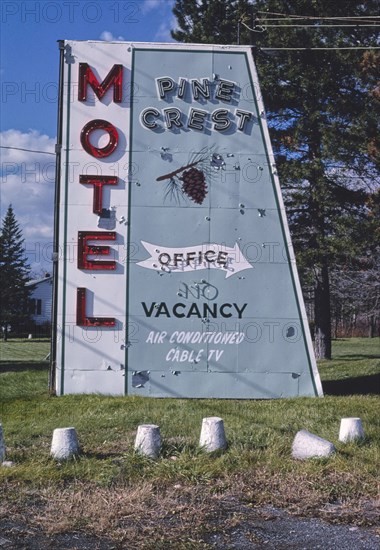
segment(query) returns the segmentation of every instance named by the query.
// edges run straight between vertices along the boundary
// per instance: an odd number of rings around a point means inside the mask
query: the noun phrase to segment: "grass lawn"
[[[380,365],[378,339],[347,339],[333,342],[334,361],[321,361],[319,367],[326,395],[323,399],[305,398],[263,401],[158,399],[131,397],[109,397],[96,395],[52,397],[47,392],[48,372],[45,358],[49,352],[49,342],[42,340],[0,342],[0,416],[7,448],[7,459],[16,463],[12,468],[0,467],[0,518],[11,513],[49,530],[85,529],[97,534],[106,533],[118,542],[128,539],[131,548],[165,548],[174,535],[179,548],[190,532],[200,540],[205,529],[211,529],[221,501],[230,498],[252,507],[268,504],[286,508],[294,513],[318,515],[328,519],[372,524],[377,520],[377,510],[380,437],[378,389]],[[333,442],[337,449],[335,456],[328,460],[294,461],[289,454],[295,432],[303,428]],[[197,446],[202,418],[206,416],[221,416],[224,421],[229,447],[224,454],[206,455]],[[64,463],[56,463],[49,456],[53,428],[75,425],[82,449],[81,457]],[[164,443],[161,459],[154,461],[135,455],[133,447],[137,426],[143,423],[155,423],[160,426]],[[362,443],[344,445],[338,441],[340,418],[355,415],[362,419],[366,437]],[[167,527],[156,534],[157,523]],[[141,537],[154,543],[144,546]]]

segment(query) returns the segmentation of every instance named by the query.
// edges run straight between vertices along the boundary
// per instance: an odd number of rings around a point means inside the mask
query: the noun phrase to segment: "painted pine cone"
[[[198,204],[202,204],[207,194],[207,186],[205,180],[205,176],[202,171],[192,167],[192,168],[184,172],[181,178],[183,182],[182,188],[184,193],[193,201]]]

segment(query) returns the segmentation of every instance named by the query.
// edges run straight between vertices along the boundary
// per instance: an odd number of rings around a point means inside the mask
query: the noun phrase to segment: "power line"
[[[300,19],[323,20],[343,20],[341,21],[350,20],[354,20],[365,21],[372,20],[379,20],[380,16],[348,16],[336,17],[314,16],[305,16],[285,14],[281,17],[266,17],[265,12],[256,12],[257,14],[264,13],[265,17],[265,20],[281,21],[285,19]]]
[[[5,149],[12,150],[16,150],[28,152],[36,153],[54,155],[55,157],[55,153],[44,151],[38,150],[34,150],[23,148],[14,147],[8,146],[0,146],[0,148]]]
[[[369,50],[380,49],[380,47],[374,46],[353,46],[341,47],[335,46],[337,47],[294,47],[272,48],[260,47],[259,50]],[[256,27],[252,28],[242,21],[239,22],[249,30],[255,32],[261,33],[265,32],[265,26],[260,25]],[[283,27],[288,27],[288,25],[284,25]],[[250,45],[253,47],[255,45]],[[280,25],[277,26],[282,27]]]
[[[352,46],[348,47],[261,47],[257,48],[261,51],[274,50],[286,50],[299,51],[299,50],[303,51],[318,50],[318,51],[323,50],[379,50],[380,46]]]
[[[335,18],[313,17],[291,17],[293,16],[279,18],[275,18],[259,17],[258,15],[257,20],[265,22],[268,21],[278,22],[291,21],[304,21],[302,20],[309,21],[324,21],[329,22],[327,21],[337,22],[341,21],[344,23],[348,22],[359,23],[378,23],[380,19],[376,17],[366,18],[350,18],[352,17],[344,18]]]
[[[281,18],[290,19],[301,19],[324,20],[366,20],[366,21],[375,19],[376,20],[380,18],[380,16],[334,16],[330,17],[324,16],[296,15],[286,14],[275,12],[266,12],[258,11],[257,14],[261,14],[265,16],[268,15],[272,15],[281,16]]]
[[[293,24],[289,24],[284,25],[280,24],[272,25],[267,25],[264,21],[263,24],[256,25],[252,28],[248,25],[241,19],[240,23],[249,30],[255,32],[265,32],[266,28],[304,28],[302,27],[319,29],[320,28],[344,28],[351,27],[349,28],[368,27],[380,27],[380,21],[375,24],[367,24],[363,25],[359,24],[350,25],[320,24],[311,25],[305,24],[299,24],[301,25]]]
[[[316,29],[323,28],[345,28],[350,27],[348,28],[369,27],[380,27],[380,22],[375,23],[371,24],[316,24],[312,25],[302,24],[299,25],[293,24],[286,25],[276,24],[275,25],[271,24],[267,25],[264,20],[260,26],[264,28],[289,28],[294,27],[301,28],[299,27],[316,28]],[[253,28],[249,30],[254,30]]]

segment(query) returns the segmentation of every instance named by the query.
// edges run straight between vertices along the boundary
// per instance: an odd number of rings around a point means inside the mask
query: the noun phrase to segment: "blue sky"
[[[6,210],[11,202],[23,232],[26,250],[32,270],[37,274],[41,269],[52,271],[50,262],[53,221],[54,171],[55,158],[53,154],[56,138],[57,99],[59,55],[57,41],[61,39],[92,40],[119,40],[149,42],[171,42],[170,29],[175,28],[176,23],[172,13],[173,0],[125,0],[89,1],[85,0],[15,1],[3,0],[0,4],[1,21],[0,56],[1,93],[0,110],[0,155],[0,212],[2,220]],[[17,150],[12,147],[41,151],[45,154]]]

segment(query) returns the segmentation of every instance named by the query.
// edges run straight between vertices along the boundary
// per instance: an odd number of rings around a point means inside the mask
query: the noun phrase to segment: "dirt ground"
[[[50,535],[37,528],[19,520],[5,519],[0,520],[0,550],[41,550],[48,549],[71,550],[97,550],[162,549],[200,549],[247,550],[254,549],[283,550],[287,549],[300,550],[377,550],[380,546],[380,529],[375,527],[363,527],[352,524],[332,524],[317,518],[306,518],[294,516],[283,510],[269,506],[251,508],[233,500],[221,501],[221,512],[212,525],[208,525],[201,537],[193,539],[190,527],[188,537],[180,540],[170,540],[170,525],[157,523],[156,529],[157,539],[155,535],[148,540],[142,535],[141,541],[114,542],[111,537],[100,537],[82,532],[69,532]],[[162,530],[166,530],[163,538]]]

